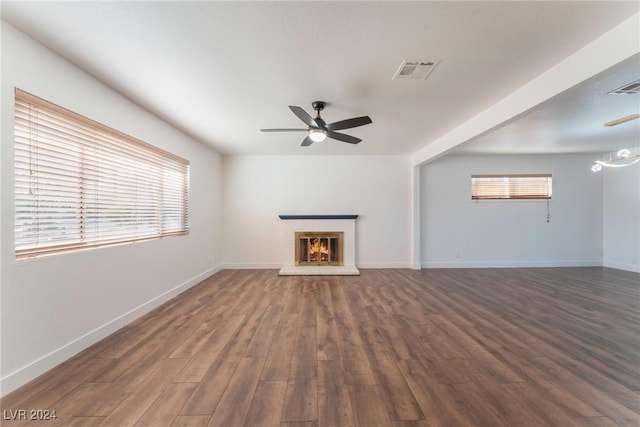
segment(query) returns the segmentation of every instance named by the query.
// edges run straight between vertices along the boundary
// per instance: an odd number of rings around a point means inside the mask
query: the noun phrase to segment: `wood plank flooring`
[[[223,426],[324,427],[353,426],[372,427],[541,426],[582,427],[640,426],[640,278],[638,274],[603,268],[545,268],[537,269],[401,270],[364,270],[360,277],[278,277],[274,270],[222,271],[2,399],[3,426]],[[56,410],[57,420],[8,420],[20,410]]]

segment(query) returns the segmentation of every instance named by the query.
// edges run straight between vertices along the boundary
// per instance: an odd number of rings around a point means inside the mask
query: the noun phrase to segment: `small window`
[[[552,195],[552,174],[512,174],[510,175],[472,175],[471,180],[471,188],[472,200],[491,200],[514,199],[550,199]]]
[[[188,215],[189,165],[188,161],[20,90],[15,90],[15,253],[17,259],[94,247],[185,234],[189,228]]]

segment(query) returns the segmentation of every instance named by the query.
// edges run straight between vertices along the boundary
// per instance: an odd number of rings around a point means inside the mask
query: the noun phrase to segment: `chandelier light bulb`
[[[628,158],[632,155],[631,154],[630,150],[625,148],[626,149],[621,149],[616,153],[617,157],[622,158]]]
[[[591,167],[591,171],[594,172],[598,172],[602,170],[602,165],[598,164],[599,163],[594,163]]]

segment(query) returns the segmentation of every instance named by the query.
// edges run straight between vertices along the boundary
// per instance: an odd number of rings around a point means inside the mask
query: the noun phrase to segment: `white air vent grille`
[[[403,60],[403,61],[392,79],[418,79],[423,80],[427,78],[439,62],[438,60]]]
[[[626,95],[640,93],[640,79],[625,85],[608,93],[614,95]]]

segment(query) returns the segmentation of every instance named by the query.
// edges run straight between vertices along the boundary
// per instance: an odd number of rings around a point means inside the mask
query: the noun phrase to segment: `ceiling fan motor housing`
[[[322,101],[316,101],[312,102],[312,107],[315,111],[319,112],[323,110],[325,108],[326,104],[326,102]]]

